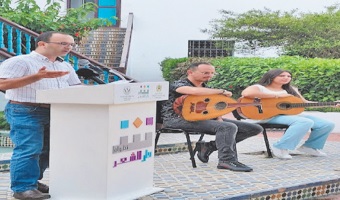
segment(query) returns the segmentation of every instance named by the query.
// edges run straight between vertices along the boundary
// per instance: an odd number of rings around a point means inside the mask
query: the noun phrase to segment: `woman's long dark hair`
[[[263,86],[267,86],[271,84],[274,78],[275,78],[284,72],[286,72],[290,74],[293,77],[290,71],[281,69],[272,69],[265,73],[261,79],[259,80],[258,84],[262,85]],[[290,83],[289,81],[289,83],[282,85],[282,89],[286,90],[288,93],[298,97],[300,97],[298,93],[294,90]]]

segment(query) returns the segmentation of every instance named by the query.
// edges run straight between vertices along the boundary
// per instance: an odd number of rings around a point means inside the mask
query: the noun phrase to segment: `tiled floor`
[[[261,152],[265,150],[264,142],[262,136],[256,136],[243,141],[237,145],[239,153],[239,160],[253,168],[254,172],[234,172],[226,170],[220,170],[216,168],[217,162],[217,154],[215,151],[210,157],[209,162],[205,164],[196,159],[197,163],[197,168],[192,168],[188,152],[175,153],[159,155],[155,156],[154,186],[164,188],[164,191],[140,198],[140,200],[168,199],[179,200],[228,199],[256,199],[260,200],[279,199],[322,199],[322,195],[340,193],[340,159],[339,155],[340,149],[340,140],[339,134],[332,134],[327,143],[324,150],[328,155],[328,157],[310,157],[293,152],[293,160],[281,160],[274,158],[266,158]],[[0,200],[12,199],[9,187],[9,172],[4,172],[0,174]],[[185,138],[183,134],[165,134],[160,137],[159,145],[172,144],[183,145]],[[269,133],[270,142],[273,143],[282,134],[281,132]],[[48,170],[44,181],[48,184]],[[205,138],[206,141],[214,138],[209,136]]]
[[[166,188],[164,192],[156,193],[147,198],[156,199],[243,199],[311,199],[322,195],[340,192],[339,188],[340,178],[340,158],[338,155],[340,148],[338,134],[331,136],[324,150],[330,156],[326,157],[311,157],[299,154],[297,151],[293,151],[293,160],[282,160],[275,158],[267,158],[258,152],[266,151],[262,137],[258,136],[248,139],[238,144],[239,160],[244,163],[253,167],[254,171],[249,173],[240,173],[216,169],[217,159],[217,154],[215,151],[210,157],[210,161],[206,164],[202,163],[197,159],[198,168],[193,169],[188,158],[189,154],[187,152],[183,153],[163,155],[156,157],[155,182],[155,186]],[[270,140],[272,144],[283,133],[270,133]],[[162,138],[166,140],[171,138]]]

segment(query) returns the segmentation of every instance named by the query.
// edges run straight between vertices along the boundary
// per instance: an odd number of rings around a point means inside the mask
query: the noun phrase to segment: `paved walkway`
[[[166,188],[164,191],[140,198],[140,200],[169,199],[177,200],[226,199],[256,199],[260,200],[269,199],[331,199],[322,197],[326,195],[333,195],[340,192],[340,158],[338,154],[340,151],[340,134],[331,134],[324,149],[329,157],[310,157],[293,152],[293,160],[282,160],[274,158],[266,158],[262,152],[266,150],[262,136],[256,136],[243,141],[237,145],[239,153],[239,160],[253,168],[254,172],[234,172],[227,170],[220,170],[216,168],[217,162],[217,153],[215,152],[211,155],[208,163],[202,163],[197,159],[197,168],[193,169],[187,151],[183,152],[159,155],[155,156],[155,166],[154,183],[156,187]],[[159,142],[160,146],[172,148],[184,146],[185,139],[184,134],[162,134]],[[0,200],[12,199],[12,194],[9,188],[9,172],[2,172],[0,175]],[[269,132],[269,139],[272,144],[283,132]],[[46,177],[43,181],[48,184],[48,170]],[[206,141],[214,138],[210,136],[206,136]],[[336,199],[337,195],[331,198]]]
[[[338,153],[340,149],[340,134],[331,134],[324,151],[328,154],[328,157],[310,157],[293,151],[293,160],[282,160],[275,158],[266,158],[261,152],[265,151],[265,146],[262,136],[256,136],[243,141],[237,145],[239,153],[239,160],[244,163],[253,167],[254,171],[247,173],[216,169],[217,161],[217,154],[215,151],[211,156],[208,164],[201,163],[197,158],[197,169],[192,169],[188,152],[156,156],[155,175],[155,186],[165,188],[164,192],[156,193],[144,199],[308,199],[319,198],[324,195],[339,193],[340,177],[340,159]],[[271,143],[275,142],[282,134],[282,132],[273,132],[269,134],[269,139]],[[163,135],[163,142],[170,141],[175,137],[179,138],[180,136],[169,135],[167,136]]]

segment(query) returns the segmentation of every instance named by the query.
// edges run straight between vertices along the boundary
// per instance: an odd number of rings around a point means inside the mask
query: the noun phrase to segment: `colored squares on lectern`
[[[142,124],[143,123],[141,119],[137,117],[134,121],[133,124],[136,128],[139,128]]]
[[[119,128],[124,129],[130,128],[129,127],[129,120],[122,120],[121,123],[121,127]]]
[[[153,125],[153,117],[147,117],[146,120],[146,125]]]
[[[129,127],[130,120],[121,120],[120,123],[120,129],[128,129]],[[133,125],[137,128],[139,128],[142,124],[143,126],[143,121],[138,117],[133,121]],[[145,120],[145,125],[148,126],[152,126],[154,123],[154,118],[152,117],[146,117]]]

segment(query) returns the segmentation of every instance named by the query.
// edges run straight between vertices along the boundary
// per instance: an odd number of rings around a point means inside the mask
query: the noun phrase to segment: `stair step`
[[[121,58],[121,56],[104,55],[88,55],[84,54],[82,55],[86,55],[86,56],[91,58],[95,60],[101,60],[99,59],[103,60],[107,60],[112,62],[112,60],[120,60]]]
[[[92,30],[87,37],[83,39],[77,48],[77,51],[86,56],[92,59],[102,63],[108,67],[119,67],[121,59],[122,51],[123,51],[124,43],[126,28],[102,27],[96,30]]]
[[[93,31],[89,32],[89,35],[105,35],[116,34],[120,35],[118,34],[125,34],[126,30],[120,30],[116,31]]]
[[[124,43],[122,42],[114,42],[110,41],[106,42],[102,41],[91,41],[93,42],[82,43],[78,46],[89,47],[98,47],[105,46],[109,47],[118,46],[123,46]]]
[[[115,37],[119,36],[117,37],[125,36],[125,32],[94,32],[96,33],[91,33],[87,36],[91,37],[93,36],[100,37]]]
[[[123,44],[123,42],[124,38],[115,38],[117,39],[109,38],[102,38],[98,39],[100,38],[95,39],[90,38],[82,40],[81,44]]]
[[[119,48],[78,48],[77,51],[80,52],[109,52],[122,53],[123,51],[123,47]]]
[[[120,60],[113,61],[109,61],[101,59],[99,59],[100,62],[108,66],[112,66],[115,65],[119,66],[120,62]]]
[[[123,49],[123,45],[88,45],[84,46],[81,46],[77,47],[77,50],[87,50],[92,49],[90,50],[100,49],[98,50],[102,49],[106,50],[113,49],[113,50],[118,49]]]
[[[98,39],[87,38],[89,39],[84,39],[81,44],[123,44],[123,40],[125,39],[122,38],[115,38],[117,39],[109,38],[99,38],[101,39],[97,38]]]
[[[103,35],[99,34],[92,35],[88,35],[87,38],[113,38],[111,39],[119,38],[123,38],[125,37],[125,33],[123,34],[107,34]]]
[[[102,40],[107,41],[111,41],[124,40],[125,36],[126,35],[115,35],[105,36],[101,36],[95,35],[97,36],[89,36],[83,39],[86,40],[91,41],[95,41],[99,40],[100,41]]]
[[[112,68],[118,68],[120,64],[118,63],[116,64],[105,64],[107,67]]]
[[[95,33],[95,34],[99,33],[100,34],[115,33],[124,33],[126,32],[126,28],[121,28],[119,29],[113,29],[101,30],[99,29],[90,31],[89,33],[91,34]]]
[[[113,31],[126,30],[126,28],[122,28],[112,27],[99,27],[98,29],[94,30],[91,31]]]
[[[83,54],[96,55],[114,55],[121,56],[119,55],[123,52],[121,51],[116,51],[118,52],[114,51],[104,51],[106,50],[102,51],[97,51],[93,50],[91,51],[87,51],[83,52]]]
[[[101,57],[107,56],[108,58],[106,59],[110,59],[110,57],[121,57],[121,52],[92,52],[88,51],[86,52],[82,52],[83,55],[92,56],[103,56]]]

